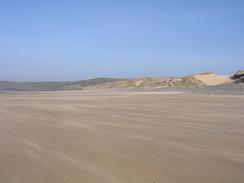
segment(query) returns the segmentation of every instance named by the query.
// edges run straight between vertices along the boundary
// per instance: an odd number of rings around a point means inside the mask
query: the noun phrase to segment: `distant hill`
[[[147,77],[127,79],[102,78],[97,78],[72,82],[18,82],[0,81],[0,90],[25,91],[54,91],[71,90],[94,89],[123,88],[152,88],[175,87],[190,87],[194,88],[210,86],[216,86],[225,84],[238,83],[244,82],[244,71],[238,71],[235,75],[231,76],[225,75],[217,75],[211,72],[201,73],[183,77],[169,77],[165,78],[161,77]]]
[[[117,81],[120,79],[102,78],[96,78],[94,79],[84,80],[72,82],[14,82],[4,81],[0,81],[0,90],[22,91],[48,91],[67,90],[80,90],[84,87],[100,84],[108,82],[112,82]]]
[[[0,90],[11,90],[16,91],[14,90],[21,91],[47,91],[52,90],[50,91],[57,90],[58,90],[64,86],[69,84],[72,82],[16,82],[0,81]]]

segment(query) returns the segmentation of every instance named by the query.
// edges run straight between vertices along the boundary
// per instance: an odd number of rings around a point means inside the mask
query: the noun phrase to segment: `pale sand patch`
[[[194,75],[195,78],[201,81],[205,84],[209,86],[220,85],[220,84],[231,83],[233,80],[229,77],[231,76],[225,75],[216,75],[212,73],[210,74],[198,74]]]

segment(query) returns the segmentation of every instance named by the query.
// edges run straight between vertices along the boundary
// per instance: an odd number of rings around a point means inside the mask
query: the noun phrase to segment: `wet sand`
[[[0,183],[143,183],[242,183],[244,179],[244,97],[230,96],[219,96],[170,93],[127,93],[119,92],[115,93],[97,92],[54,92],[30,93],[0,93]]]

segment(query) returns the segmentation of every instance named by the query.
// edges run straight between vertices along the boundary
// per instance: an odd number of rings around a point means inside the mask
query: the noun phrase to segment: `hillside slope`
[[[227,75],[217,75],[213,73],[209,72],[207,73],[202,73],[194,75],[193,77],[199,80],[203,83],[208,86],[213,86],[222,84],[231,83],[232,81],[231,76]]]
[[[96,78],[94,79],[84,80],[73,82],[14,82],[4,81],[0,81],[0,90],[20,91],[48,91],[67,90],[81,90],[83,87],[95,85],[110,82],[114,82],[119,80],[120,79],[102,78]]]
[[[28,91],[44,91],[71,90],[94,89],[124,88],[153,88],[176,87],[190,87],[194,88],[210,86],[215,86],[234,83],[232,84],[243,83],[244,81],[244,71],[240,71],[232,76],[224,75],[217,75],[211,72],[203,73],[182,77],[147,77],[127,79],[100,78],[97,78],[72,82],[18,82],[0,81],[0,90]]]
[[[152,77],[138,78],[113,82],[95,85],[88,88],[152,88],[171,87],[200,87],[205,86],[205,84],[192,76],[186,76],[188,77],[176,78],[154,78]]]

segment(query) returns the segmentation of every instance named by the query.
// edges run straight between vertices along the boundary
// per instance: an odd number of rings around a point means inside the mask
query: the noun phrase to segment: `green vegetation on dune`
[[[98,85],[94,85],[95,88],[150,88],[169,87],[200,87],[205,86],[205,84],[191,76],[187,77],[179,78],[153,78],[151,77],[134,79],[117,81]]]
[[[20,91],[18,90],[27,91],[47,91],[68,90],[96,89],[120,88],[149,88],[172,87],[181,87],[196,88],[201,87],[208,86],[208,82],[212,82],[211,78],[215,80],[220,78],[222,82],[217,82],[216,86],[217,85],[223,84],[227,81],[230,83],[244,83],[244,71],[239,71],[228,80],[228,79],[223,80],[223,76],[214,75],[214,74],[210,72],[194,75],[183,77],[161,78],[163,77],[147,77],[127,79],[100,78],[98,78],[73,82],[16,82],[0,81],[0,90],[13,90]],[[208,81],[204,81],[204,79]]]
[[[200,81],[192,77],[176,78],[161,78],[145,77],[147,78],[124,79],[99,78],[74,82],[19,82],[21,83],[15,82],[0,82],[0,90],[13,90],[20,91],[18,90],[27,91],[47,91],[70,90],[81,90],[84,88],[98,88],[102,89],[111,88],[148,88],[169,87],[173,86],[178,87],[195,87],[204,86],[204,84]]]
[[[172,83],[173,86],[178,87],[200,87],[207,86],[199,80],[191,76],[187,77],[181,78],[180,79],[173,82]]]

